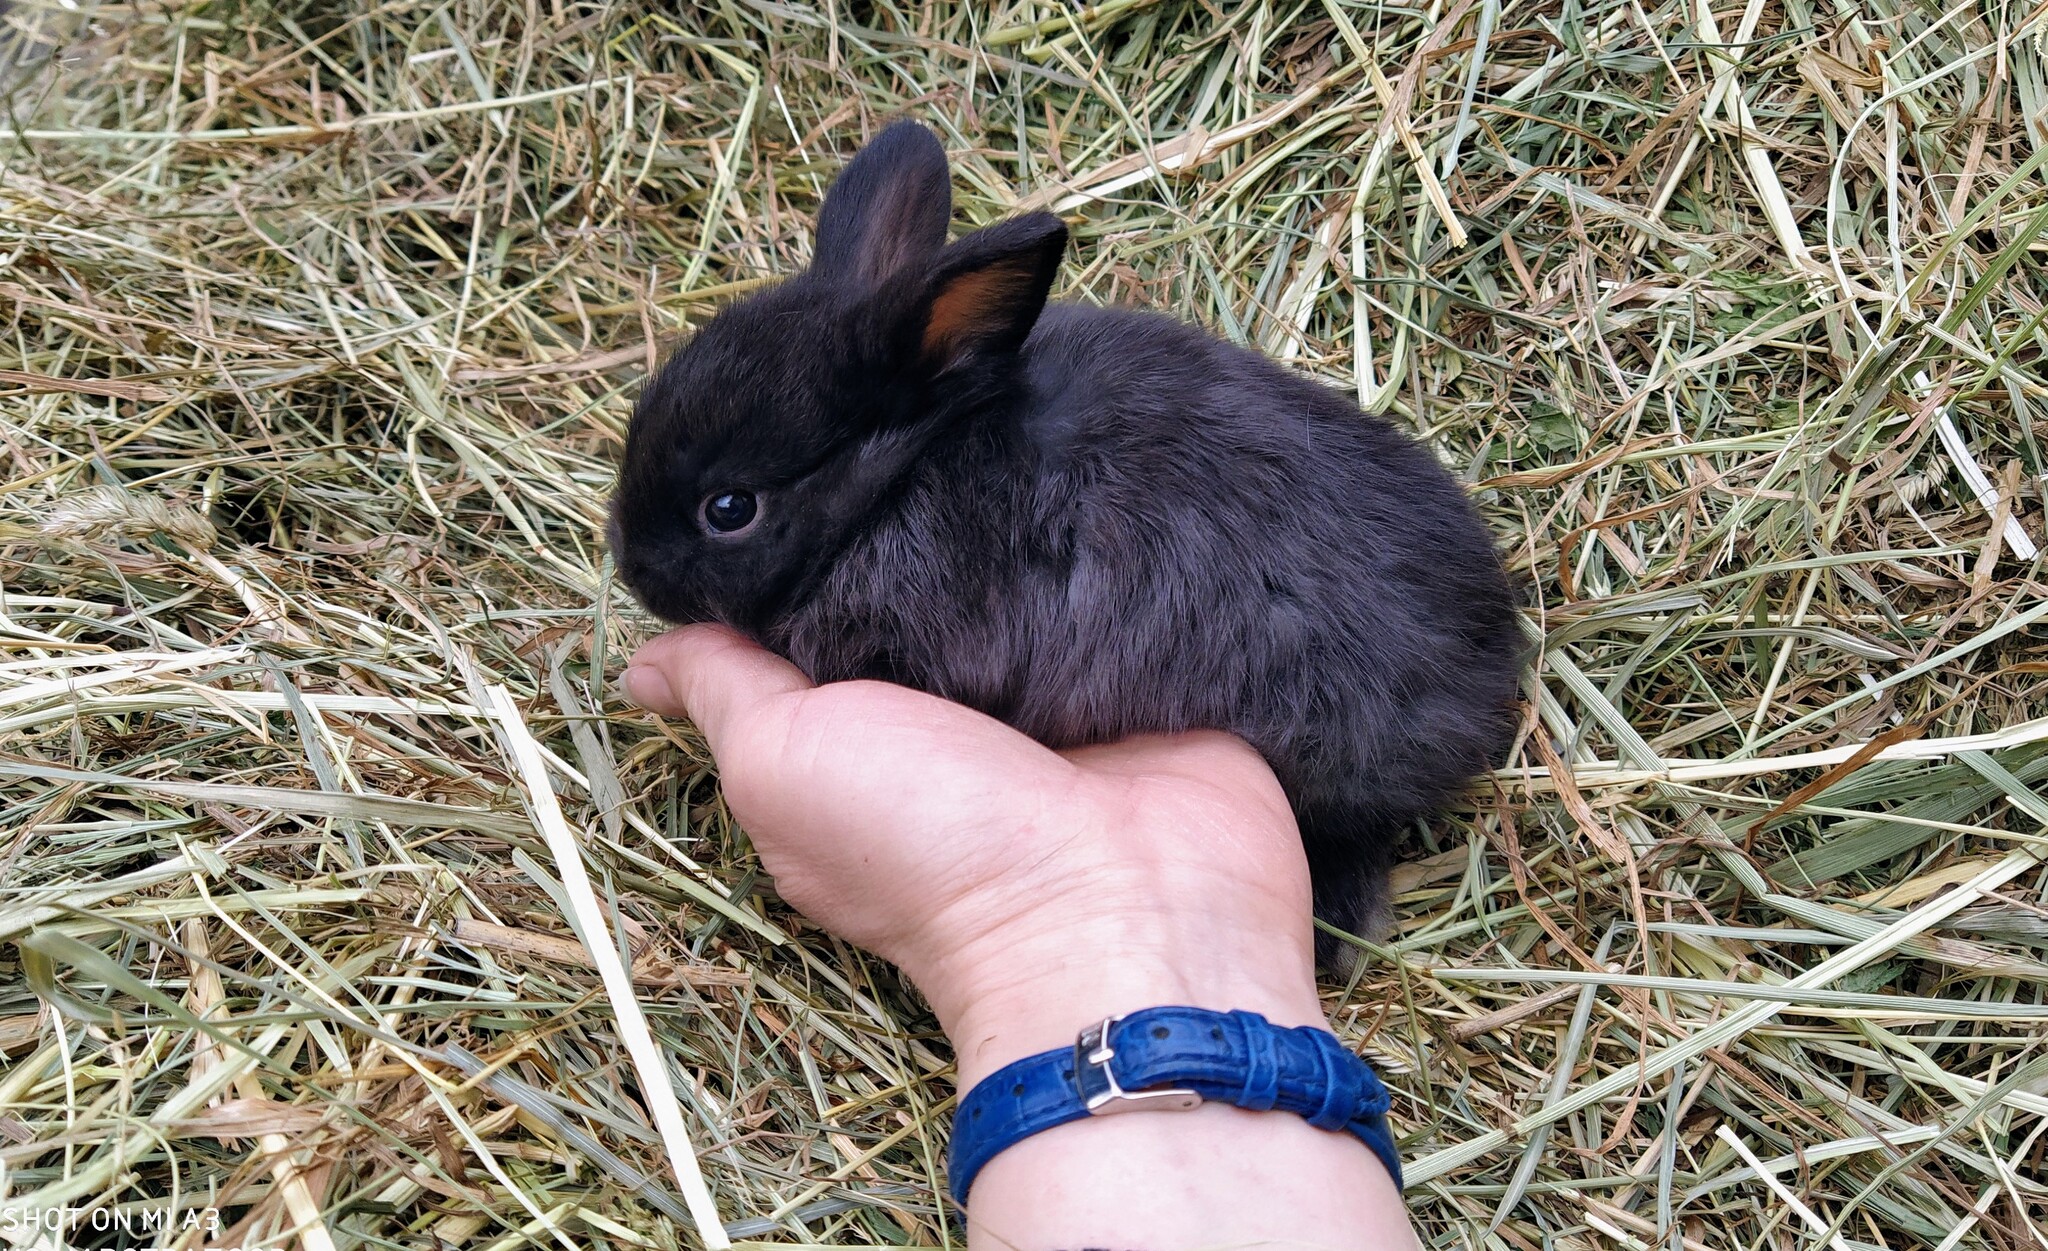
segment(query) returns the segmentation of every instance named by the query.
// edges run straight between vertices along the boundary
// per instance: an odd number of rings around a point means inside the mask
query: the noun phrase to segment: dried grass
[[[1028,3],[386,4],[8,5],[0,206],[0,1193],[13,1216],[60,1205],[224,1214],[217,1246],[946,1245],[938,1190],[951,1081],[930,1016],[887,970],[808,929],[762,889],[694,739],[620,706],[604,679],[649,625],[609,581],[598,525],[623,422],[655,341],[804,259],[818,191],[865,132],[909,109],[948,135],[965,220],[1050,202],[1076,224],[1073,296],[1169,306],[1341,384],[1431,439],[1471,480],[1532,587],[1544,650],[1523,744],[1492,790],[1436,824],[1404,878],[1403,929],[1327,1007],[1391,1079],[1418,1221],[1431,1247],[2038,1247],[2048,1206],[2048,626],[2041,565],[2048,303],[2048,13],[2018,5],[1578,3]],[[627,936],[650,1037],[666,1054],[691,1152],[669,1152],[578,928]],[[546,846],[549,829],[582,837],[600,915],[579,913]],[[689,1218],[697,1175],[724,1228]]]

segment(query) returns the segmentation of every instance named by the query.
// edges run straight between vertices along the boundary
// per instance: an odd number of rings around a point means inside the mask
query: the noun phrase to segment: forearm
[[[1142,1112],[1083,1120],[1030,1137],[995,1158],[976,1179],[969,1206],[969,1246],[975,1251],[1046,1251],[1106,1248],[1121,1251],[1182,1251],[1197,1248],[1331,1248],[1403,1251],[1416,1245],[1401,1199],[1388,1174],[1365,1146],[1350,1135],[1320,1130],[1288,1112],[1252,1112],[1212,1102],[1189,1112]]]

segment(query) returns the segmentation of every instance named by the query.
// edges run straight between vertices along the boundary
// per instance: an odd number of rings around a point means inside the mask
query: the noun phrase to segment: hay
[[[1169,306],[1333,381],[1431,439],[1471,480],[1532,589],[1544,655],[1516,759],[1403,870],[1402,929],[1327,1006],[1393,1084],[1416,1218],[1431,1247],[2039,1246],[2048,1204],[2047,606],[2041,565],[2048,302],[2048,14],[2021,6],[1588,4],[1165,3],[546,5],[10,5],[0,183],[0,632],[0,1177],[9,1214],[101,1206],[174,1246],[937,1245],[949,1074],[931,1018],[887,970],[807,928],[763,890],[693,738],[620,706],[605,678],[649,627],[608,578],[599,521],[623,422],[655,341],[804,259],[819,190],[863,134],[908,108],[946,133],[966,221],[1050,203],[1076,223],[1073,296]],[[648,1030],[666,1055],[693,1159],[668,1150],[576,927],[628,936]],[[543,835],[556,809],[583,839],[601,916],[577,915]],[[702,1175],[725,1229],[694,1229],[681,1178]]]

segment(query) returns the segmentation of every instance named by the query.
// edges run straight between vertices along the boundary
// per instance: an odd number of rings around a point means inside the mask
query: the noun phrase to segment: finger
[[[704,625],[676,629],[647,643],[632,657],[622,682],[630,699],[664,716],[687,715],[701,729],[715,754],[740,731],[749,715],[770,705],[778,696],[809,689],[813,684],[793,665],[725,627]]]

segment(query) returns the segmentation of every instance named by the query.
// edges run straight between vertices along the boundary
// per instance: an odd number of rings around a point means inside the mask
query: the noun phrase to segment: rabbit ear
[[[1021,347],[1043,309],[1069,236],[1065,224],[1053,214],[1040,212],[1009,219],[963,237],[940,254],[931,281],[922,345],[926,361],[943,371],[970,351],[1009,352]]]
[[[867,144],[839,174],[820,209],[812,273],[832,279],[850,279],[874,288],[914,265],[923,264],[944,245],[951,212],[950,180],[944,149],[932,132],[916,122],[900,120]]]

